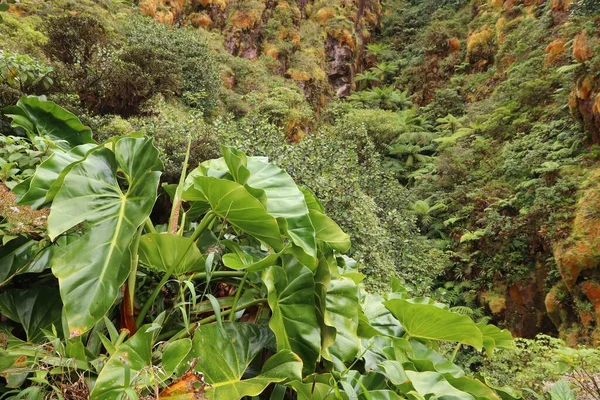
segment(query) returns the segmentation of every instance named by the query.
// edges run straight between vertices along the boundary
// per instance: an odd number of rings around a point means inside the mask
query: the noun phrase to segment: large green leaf
[[[444,375],[445,379],[454,387],[460,390],[468,393],[474,396],[478,400],[500,400],[500,397],[489,387],[482,382],[478,380],[466,377],[462,377],[456,378],[448,375]]]
[[[303,194],[289,174],[275,165],[258,158],[252,157],[248,159],[247,165],[250,175],[246,182],[247,186],[265,192],[267,210],[272,216],[285,221],[285,231],[295,245],[299,246],[304,252],[312,257],[316,257],[316,244],[315,233]]]
[[[302,188],[302,192],[304,196],[305,201],[309,208],[309,216],[312,224],[315,230],[315,236],[318,241],[326,244],[333,249],[341,252],[345,252],[349,250],[351,246],[350,236],[343,232],[339,226],[330,218],[324,214],[324,208],[313,193],[308,188]]]
[[[3,112],[13,120],[13,126],[21,127],[31,136],[45,136],[52,140],[60,147],[65,149],[69,149],[82,144],[93,143],[92,133],[90,128],[82,124],[75,115],[60,107],[53,102],[43,100],[37,97],[30,96],[21,98],[15,106],[5,108]]]
[[[4,286],[15,276],[19,274],[31,272],[41,272],[45,267],[45,263],[49,258],[50,248],[40,248],[40,243],[36,241],[20,237],[4,246],[0,246],[0,288]]]
[[[560,380],[552,386],[550,393],[552,400],[575,400],[576,398],[575,394],[568,384],[565,380]]]
[[[302,361],[295,354],[288,350],[282,350],[272,356],[265,362],[259,375],[243,381],[242,377],[257,354],[265,347],[272,337],[268,331],[255,325],[250,324],[226,322],[221,328],[215,324],[201,326],[194,335],[192,353],[198,360],[195,370],[204,373],[206,382],[212,385],[206,389],[205,396],[210,399],[219,400],[238,400],[245,396],[256,396],[263,392],[270,383],[301,379]]]
[[[250,176],[250,172],[247,167],[248,163],[248,159],[246,155],[242,152],[236,149],[231,148],[222,145],[221,150],[223,154],[223,160],[225,161],[228,170],[236,182],[242,185],[246,184],[247,181]]]
[[[459,378],[465,375],[464,371],[459,367],[431,348],[415,340],[411,340],[410,343],[413,350],[412,353],[408,354],[408,357],[413,364],[417,371],[425,372],[427,371],[438,372],[446,376],[450,376],[455,378]]]
[[[28,289],[14,289],[0,294],[0,311],[4,315],[23,326],[29,342],[36,342],[44,337],[43,329],[47,329],[54,325],[60,332],[61,324],[61,312],[62,306],[59,294],[57,289],[50,286],[42,285],[36,285]]]
[[[263,204],[248,192],[245,187],[235,182],[211,177],[202,176],[198,169],[188,175],[182,196],[183,201],[198,201],[210,203],[212,212],[229,223],[273,247],[276,251],[280,251],[284,246],[276,219],[268,214]]]
[[[506,330],[502,330],[494,325],[489,325],[484,323],[480,323],[476,325],[480,330],[483,336],[483,345],[487,356],[491,358],[495,349],[495,348],[508,349],[514,349],[514,342],[512,336],[510,332]]]
[[[162,370],[165,378],[170,377],[176,370],[182,366],[192,348],[192,341],[188,338],[184,338],[168,343],[162,353],[161,362],[162,360]]]
[[[130,260],[128,248],[138,228],[150,214],[155,200],[162,165],[158,158],[158,151],[154,148],[150,139],[123,138],[116,143],[114,153],[106,148],[101,148],[90,153],[86,159],[72,168],[66,176],[64,183],[54,199],[48,222],[48,233],[52,239],[85,221],[88,230],[77,240],[61,249],[52,261],[52,271],[59,281],[64,310],[71,336],[77,336],[87,331],[108,312],[117,298],[120,286],[125,282],[130,270]],[[129,183],[126,192],[120,188],[117,176],[119,170]]]
[[[415,389],[419,394],[427,398],[430,397],[427,395],[434,395],[436,399],[451,400],[477,400],[473,396],[452,386],[441,374],[434,372],[423,372],[405,371]]]
[[[362,312],[364,313],[360,328],[361,336],[368,337],[378,334],[388,335],[394,337],[399,337],[405,332],[399,322],[383,304],[384,300],[380,295],[364,293],[361,300]],[[375,332],[367,333],[371,329],[375,330]]]
[[[68,152],[56,151],[47,159],[40,164],[32,178],[21,183],[16,186],[15,190],[19,204],[28,205],[35,209],[53,200],[56,194],[62,185],[66,174],[75,163],[83,160],[88,152],[96,146],[92,144],[84,144],[75,147]]]
[[[151,325],[145,325],[140,328],[135,335],[117,347],[115,351],[102,369],[95,383],[92,391],[90,395],[90,400],[115,400],[127,398],[124,391],[130,388],[134,390],[148,386],[150,382],[150,378],[153,374],[151,367],[151,360],[153,333],[148,329]]]
[[[284,256],[283,266],[273,266],[263,272],[262,278],[268,290],[268,302],[273,314],[268,325],[275,334],[278,350],[288,349],[299,355],[304,362],[304,370],[308,373],[314,370],[321,351],[321,336],[315,306],[315,282],[312,272],[307,268],[288,256]]]
[[[400,299],[394,299],[383,303],[399,321],[409,336],[416,338],[455,342],[470,345],[479,350],[483,347],[483,338],[481,332],[473,321],[467,316],[454,313],[445,309],[439,308],[432,304],[414,304],[406,300]]]
[[[356,284],[352,280],[345,278],[331,280],[327,289],[326,298],[325,323],[330,326],[335,327],[336,331],[335,341],[329,349],[332,354],[344,362],[349,362],[354,360],[360,349],[361,344],[357,334],[359,310],[358,295],[358,289]]]
[[[142,236],[139,245],[139,259],[141,263],[163,272],[171,271],[172,274],[181,275],[191,271],[204,270],[204,263],[202,255],[200,251],[191,238],[168,233],[151,233]]]

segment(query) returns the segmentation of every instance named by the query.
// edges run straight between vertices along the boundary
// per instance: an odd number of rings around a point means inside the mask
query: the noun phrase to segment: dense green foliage
[[[598,2],[585,0],[297,0],[139,0],[69,0],[0,2],[0,107],[13,106],[25,95],[43,95],[77,115],[55,132],[35,116],[35,100],[26,99],[0,116],[0,252],[12,254],[0,263],[0,297],[10,288],[17,302],[5,298],[2,318],[12,319],[10,343],[27,347],[17,340],[50,341],[58,353],[85,363],[85,378],[91,383],[105,362],[112,369],[102,380],[122,375],[119,386],[140,378],[138,389],[158,382],[162,388],[186,371],[179,353],[216,357],[204,352],[201,340],[178,338],[171,350],[151,345],[174,334],[158,327],[190,328],[194,322],[226,321],[237,303],[253,303],[242,318],[257,315],[257,323],[268,321],[256,307],[278,318],[273,296],[284,276],[238,275],[243,264],[252,270],[270,264],[285,268],[288,255],[311,270],[311,257],[326,257],[320,245],[302,237],[292,222],[268,205],[270,193],[261,194],[244,171],[264,156],[287,173],[285,195],[310,190],[320,201],[319,212],[329,215],[350,238],[353,246],[335,261],[352,279],[364,274],[357,297],[376,292],[388,299],[408,297],[398,291],[401,284],[413,296],[428,296],[478,323],[491,322],[529,339],[542,332],[562,339],[518,340],[516,347],[491,360],[477,350],[426,343],[463,368],[467,376],[521,389],[525,398],[579,398],[598,382],[594,350],[564,347],[600,343],[600,237],[598,167],[600,136],[600,37],[597,32]],[[211,165],[194,172],[241,185],[271,213],[279,228],[237,226],[223,210],[198,241],[198,252],[184,257],[184,266],[168,271],[209,206],[218,207],[199,186],[194,203],[172,208],[185,194],[177,188],[186,166]],[[333,396],[368,398],[359,388],[387,378],[385,389],[412,399],[398,378],[356,350],[356,343],[332,344],[322,336],[320,354],[293,349],[307,365],[321,356],[312,398],[326,398],[325,387],[337,387]],[[265,345],[273,355],[285,331],[272,328],[277,340],[257,329],[228,324],[217,328],[246,344],[226,355],[253,349],[226,377],[201,364],[211,381],[248,379],[249,394],[282,377],[259,356]],[[124,260],[111,262],[116,282],[97,281],[107,292],[106,299],[82,301],[81,308],[102,303],[104,307],[82,316],[69,300],[78,297],[77,286],[95,267],[63,254],[64,249],[101,243],[111,233],[122,242],[114,249]],[[90,158],[108,167],[111,184],[88,187],[105,201],[89,207],[89,215],[71,219],[69,199],[98,167],[75,163]],[[53,331],[21,319],[18,302],[40,303],[40,292],[57,308],[48,315],[57,317],[60,301],[68,318]],[[62,381],[42,372],[28,381],[10,379],[24,394],[41,395],[45,383],[84,385],[74,374]],[[145,188],[156,187],[156,204],[134,203],[131,209],[109,202],[134,187],[137,178]],[[163,367],[169,376],[140,376],[120,369],[119,358],[138,349],[140,357],[130,362],[141,372],[150,365]],[[138,260],[123,255],[139,221],[133,215],[150,215],[139,244]],[[422,371],[413,342],[400,344],[404,371]],[[145,315],[136,327],[153,321],[149,331],[126,339],[113,331],[131,324],[132,315]],[[58,259],[87,272],[72,278],[68,267],[42,271],[51,258],[49,233]],[[291,387],[302,396],[308,385],[269,385],[266,396],[293,396]],[[291,354],[277,353],[276,361],[290,377],[298,368]],[[94,327],[84,338],[85,353],[63,333]],[[295,246],[291,256],[270,240],[278,235]],[[346,373],[330,353],[345,348]],[[14,264],[33,251],[39,260],[25,267]],[[174,252],[150,245],[166,231],[173,234],[161,244]],[[145,175],[126,164],[132,159],[145,161]],[[139,265],[137,279],[126,278],[126,265]],[[328,333],[322,309],[317,308],[317,326]],[[53,350],[30,362],[52,364]],[[81,242],[57,233],[68,225]],[[188,275],[184,271],[200,257],[213,265],[199,263]],[[452,389],[431,375],[433,381],[449,395]],[[207,335],[219,341],[221,337],[207,324]],[[138,152],[118,147],[139,142]],[[153,257],[168,257],[160,266],[152,262]],[[120,213],[132,214],[131,221],[119,220]],[[71,116],[49,106],[46,112]],[[212,277],[211,268],[228,274]],[[313,280],[326,279],[313,269]],[[571,361],[589,359],[584,367]],[[78,134],[87,139],[71,143]],[[374,366],[378,377],[367,374]],[[455,388],[460,384],[444,375]]]
[[[39,136],[49,144],[51,155],[39,164],[34,174],[14,187],[15,207],[24,211],[48,206],[47,230],[40,239],[23,234],[1,247],[2,272],[0,310],[9,320],[0,325],[2,341],[0,371],[5,379],[1,387],[7,398],[41,399],[64,393],[73,398],[108,399],[137,398],[153,394],[162,399],[198,394],[205,398],[229,400],[259,395],[267,389],[293,393],[300,399],[405,398],[452,395],[460,398],[519,399],[521,394],[508,388],[489,386],[484,378],[471,377],[452,362],[460,346],[469,346],[492,356],[495,350],[513,348],[511,333],[452,311],[428,297],[411,298],[396,278],[391,293],[384,296],[369,294],[360,283],[366,277],[356,270],[357,262],[342,254],[351,247],[350,237],[329,217],[316,196],[307,187],[298,187],[289,175],[264,157],[249,157],[231,147],[221,147],[223,158],[206,161],[188,173],[185,160],[179,184],[165,187],[173,202],[168,224],[154,226],[149,217],[156,201],[162,165],[151,139],[139,135],[115,136],[102,144],[95,143],[88,128],[66,110],[36,97],[25,97],[4,112],[32,141]],[[458,344],[450,360],[438,351],[440,341]],[[268,349],[272,355],[264,360],[257,356]],[[133,308],[138,300],[143,305],[137,316]],[[246,375],[251,365],[261,372]],[[120,334],[114,325],[120,315]]]

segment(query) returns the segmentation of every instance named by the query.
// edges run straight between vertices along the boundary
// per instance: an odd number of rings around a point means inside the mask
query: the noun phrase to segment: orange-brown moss
[[[494,41],[495,34],[493,28],[486,26],[479,31],[475,32],[468,36],[467,41],[467,57],[466,61],[470,63],[483,61],[487,64],[492,56],[495,54]]]
[[[230,19],[231,24],[236,27],[242,29],[249,29],[253,28],[260,19],[260,15],[254,10],[238,10],[233,13]]]
[[[551,5],[552,12],[553,11],[558,12],[562,12],[567,11],[573,1],[574,0],[552,0]]]
[[[594,86],[594,78],[590,75],[582,77],[578,80],[577,87],[577,91],[576,93],[578,98],[583,99],[588,99]]]
[[[208,29],[210,28],[213,22],[211,18],[208,14],[204,13],[194,13],[190,15],[190,21],[194,27]]]
[[[595,98],[595,100],[592,108],[592,112],[597,115],[600,115],[600,93],[598,93]]]
[[[506,291],[506,287],[504,286],[497,289],[487,291],[480,293],[479,297],[479,301],[484,304],[487,305],[491,312],[496,315],[501,314],[506,308],[506,297],[503,293]]]
[[[331,19],[335,17],[336,16],[336,12],[333,8],[329,7],[325,7],[318,10],[315,15],[316,20],[319,24],[324,25]]]
[[[592,305],[595,313],[598,320],[600,326],[600,283],[591,280],[587,280],[581,284],[582,291],[586,296]]]
[[[584,62],[589,60],[592,56],[592,52],[586,35],[585,31],[581,31],[575,38],[573,44],[573,57],[576,61],[580,62]]]
[[[489,0],[489,3],[491,7],[498,9],[502,8],[503,4],[503,0]]]
[[[277,60],[279,59],[279,51],[278,47],[274,44],[270,43],[266,43],[263,47],[263,54],[264,54]]]
[[[298,81],[308,81],[311,79],[311,75],[307,72],[294,69],[288,69],[287,73],[288,73],[293,80]]]
[[[448,41],[448,46],[451,52],[455,52],[460,50],[461,48],[460,40],[457,38],[450,38]]]
[[[330,36],[334,38],[342,45],[346,45],[354,50],[356,46],[355,45],[355,39],[353,35],[350,30],[341,28],[337,28],[329,31]]]
[[[155,17],[157,10],[159,1],[157,0],[143,0],[140,4],[140,10],[143,15],[149,16],[153,18]]]
[[[198,3],[204,7],[206,7],[210,5],[214,5],[218,7],[223,11],[229,2],[229,0],[195,0],[193,1]]]
[[[546,63],[552,63],[559,59],[564,53],[566,49],[566,42],[562,39],[559,38],[554,40],[545,48],[545,52],[547,55]]]

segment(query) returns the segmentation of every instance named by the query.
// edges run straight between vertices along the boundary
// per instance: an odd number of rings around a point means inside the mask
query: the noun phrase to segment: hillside
[[[91,134],[111,152],[124,139],[150,137],[164,168],[150,167],[162,171],[156,201],[139,232],[196,235],[193,229],[208,229],[195,245],[214,265],[193,274],[208,279],[205,286],[184,283],[170,287],[142,262],[138,282],[166,285],[162,292],[140,294],[154,308],[140,311],[142,304],[125,301],[136,281],[118,286],[120,299],[107,315],[116,325],[135,331],[143,319],[178,306],[190,286],[203,293],[203,320],[221,319],[215,308],[232,315],[246,281],[273,290],[275,286],[263,276],[236,275],[239,268],[260,268],[257,256],[286,266],[286,254],[311,271],[317,304],[330,279],[353,280],[359,302],[363,288],[383,298],[439,307],[478,323],[491,322],[519,337],[516,350],[496,336],[500,361],[490,361],[492,351],[474,352],[469,338],[452,348],[426,343],[474,376],[482,372],[500,398],[522,398],[513,393],[501,395],[499,385],[526,386],[540,393],[568,370],[555,371],[548,364],[560,364],[568,346],[600,346],[600,53],[600,2],[593,0],[26,0],[0,2],[0,78],[0,108],[5,108],[0,121],[0,263],[15,264],[15,247],[32,238],[40,249],[51,244],[45,221],[55,204],[49,202],[65,178],[54,170],[43,201],[36,197],[36,169],[71,139],[54,136],[34,112],[58,113],[81,135]],[[302,198],[307,210],[330,216],[335,239],[300,243],[294,228],[304,216],[273,212],[267,203],[278,196],[252,176],[252,163],[267,162],[263,156],[290,176],[276,183]],[[263,203],[279,231],[265,236],[227,214],[220,215],[204,190],[189,194],[193,173],[240,183],[252,196],[244,201]],[[8,268],[0,277],[1,324],[13,318],[2,300],[29,287],[32,275]],[[318,310],[316,318],[322,326],[324,369],[353,365],[354,356],[328,352],[326,311]],[[234,303],[220,306],[207,298],[212,268],[226,272],[210,293]],[[48,103],[17,104],[24,95],[44,96],[61,107],[51,112]],[[600,359],[596,349],[573,351],[592,366]],[[57,302],[66,301],[63,283],[54,269],[49,285],[62,290]],[[132,179],[121,166],[115,185],[129,188]],[[362,334],[359,322],[360,307],[373,312],[364,300],[356,309],[354,330]],[[367,342],[355,335],[346,344],[356,351]],[[168,321],[188,328],[190,315]],[[89,221],[83,218],[70,228],[85,231]],[[376,369],[369,353],[358,365]],[[74,147],[90,142],[71,143],[68,157],[80,157]],[[210,204],[213,214],[195,205],[200,198]],[[225,256],[236,253],[237,267]],[[221,224],[210,222],[215,214],[222,218]],[[353,245],[347,250],[343,233]],[[182,200],[184,186],[190,197]]]

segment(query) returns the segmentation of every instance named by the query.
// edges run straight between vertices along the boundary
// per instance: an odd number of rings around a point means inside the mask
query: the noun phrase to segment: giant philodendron
[[[411,299],[397,282],[393,282],[394,293],[375,295],[365,293],[355,262],[342,254],[350,248],[350,239],[330,217],[311,191],[297,186],[287,173],[261,157],[252,157],[223,146],[223,158],[204,162],[190,173],[183,172],[180,184],[168,188],[174,203],[167,227],[154,227],[148,217],[155,203],[162,164],[150,139],[130,136],[116,137],[104,144],[94,143],[87,129],[71,114],[50,102],[28,97],[10,110],[15,124],[31,135],[43,135],[54,143],[53,154],[39,166],[34,176],[15,190],[22,204],[49,207],[48,239],[20,238],[0,249],[0,313],[15,323],[0,325],[0,373],[13,388],[23,387],[20,397],[33,393],[48,394],[39,366],[50,366],[55,377],[65,373],[65,381],[81,374],[91,387],[90,399],[121,399],[155,395],[162,399],[208,398],[218,400],[236,400],[249,395],[284,399],[285,392],[296,392],[299,399],[517,399],[518,393],[490,387],[485,379],[472,379],[441,352],[437,343],[445,341],[484,350],[490,357],[496,348],[511,348],[510,333],[485,324],[479,324],[428,298]],[[116,330],[115,306],[122,288],[126,288],[120,307],[121,327],[138,331],[129,337],[128,329]],[[30,342],[52,341],[52,346],[36,346],[15,338],[11,329],[16,324]],[[12,283],[33,277],[36,284],[25,290]],[[135,319],[134,299],[144,303]],[[26,388],[27,378],[36,373],[35,385]]]
[[[104,147],[94,151],[82,162],[74,166],[65,176],[64,181],[53,202],[48,222],[48,234],[53,239],[84,222],[86,226],[81,237],[61,250],[52,260],[52,272],[58,278],[70,335],[77,336],[87,331],[106,314],[116,301],[120,288],[128,277],[132,266],[129,247],[138,229],[149,216],[155,201],[162,165],[150,139],[122,138],[115,143],[114,152]],[[124,178],[121,184],[118,174]]]

